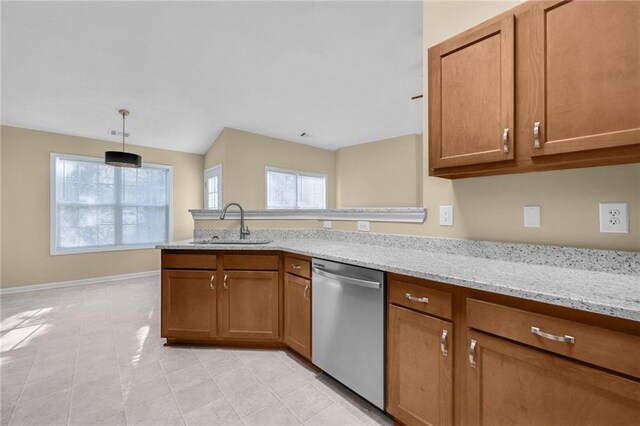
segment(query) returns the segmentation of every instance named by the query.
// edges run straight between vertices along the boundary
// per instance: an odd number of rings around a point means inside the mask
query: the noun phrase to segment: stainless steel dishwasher
[[[330,375],[384,411],[385,379],[384,371],[385,347],[385,285],[383,272],[319,259],[313,259],[312,312],[312,362]]]

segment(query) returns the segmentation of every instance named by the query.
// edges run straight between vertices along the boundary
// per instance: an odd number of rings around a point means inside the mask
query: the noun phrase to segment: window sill
[[[111,246],[78,248],[62,249],[50,249],[50,256],[77,254],[84,254],[106,252],[121,251],[136,250],[155,249],[156,245],[162,243],[148,243],[150,244],[130,245],[120,245],[116,246],[112,245]]]
[[[351,221],[364,220],[374,222],[422,223],[426,220],[427,208],[409,208],[353,208],[331,209],[283,209],[245,210],[245,219],[250,220],[318,220]],[[195,220],[220,220],[221,210],[193,209],[189,211]],[[227,219],[240,219],[240,213],[236,210],[227,212]]]

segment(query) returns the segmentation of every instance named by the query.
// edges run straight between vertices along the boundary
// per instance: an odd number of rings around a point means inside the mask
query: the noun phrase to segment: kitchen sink
[[[212,239],[214,240],[198,241],[194,241],[190,244],[199,244],[222,245],[260,245],[267,244],[272,242],[272,240],[248,239]]]

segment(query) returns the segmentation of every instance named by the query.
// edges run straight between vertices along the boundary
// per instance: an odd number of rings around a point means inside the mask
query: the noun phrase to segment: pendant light
[[[109,151],[105,152],[105,163],[117,167],[126,167],[137,168],[141,167],[142,159],[139,155],[125,151],[125,117],[129,115],[129,111],[125,109],[120,109],[118,113],[122,115],[123,124],[122,139],[123,148],[122,151]]]

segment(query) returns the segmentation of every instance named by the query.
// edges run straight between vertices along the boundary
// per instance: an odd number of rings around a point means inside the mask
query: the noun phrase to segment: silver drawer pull
[[[301,266],[297,264],[293,264],[291,265],[292,269],[296,270],[300,270],[301,268]]]
[[[406,293],[405,296],[406,299],[412,301],[420,303],[425,303],[425,304],[429,303],[429,299],[426,297],[422,297],[420,298],[412,296],[410,293]]]
[[[309,285],[307,284],[304,289],[303,296],[308,302],[309,300],[308,291],[309,289]]]
[[[477,341],[473,339],[471,339],[470,348],[469,346],[468,355],[469,363],[472,368],[476,368],[477,365],[475,359],[474,360],[475,350],[477,345]]]
[[[446,348],[446,339],[447,341],[448,332],[447,330],[443,330],[442,332],[440,344],[441,351],[444,357],[448,356],[448,352]]]
[[[508,138],[509,134],[509,128],[504,128],[503,133],[502,139],[503,147],[503,152],[508,154],[509,150]]]
[[[215,274],[213,274],[210,279],[210,289],[213,290],[215,289],[215,276],[216,278]]]
[[[533,133],[534,139],[534,147],[535,149],[539,149],[541,148],[540,137],[540,132],[541,122],[535,122],[534,125]]]
[[[550,340],[564,343],[575,344],[575,338],[569,335],[559,336],[547,333],[540,330],[540,328],[532,326],[531,329],[531,333]]]
[[[227,284],[228,276],[227,274],[224,275],[223,286],[226,291],[228,288]]]

